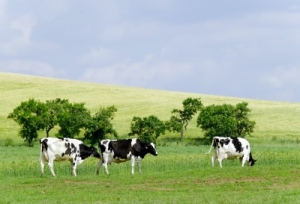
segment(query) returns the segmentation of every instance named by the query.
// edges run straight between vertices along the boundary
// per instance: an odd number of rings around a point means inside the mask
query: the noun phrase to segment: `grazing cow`
[[[209,151],[206,153],[209,154],[212,148],[213,145],[214,149],[214,153],[211,159],[212,165],[213,166],[214,166],[214,162],[217,158],[219,163],[220,167],[222,167],[222,160],[225,159],[234,159],[239,158],[242,164],[243,167],[244,165],[247,160],[248,164],[248,165],[253,166],[257,160],[253,160],[251,152],[249,143],[246,139],[237,137],[225,137],[215,136],[213,139],[212,144]]]
[[[100,160],[98,164],[97,172],[97,176],[99,174],[99,170],[103,163],[103,165],[107,174],[109,174],[108,170],[107,165],[113,163],[113,162],[118,163],[124,162],[130,160],[131,160],[131,163],[132,169],[131,173],[134,174],[134,167],[135,161],[138,163],[139,173],[141,173],[141,162],[147,153],[149,153],[155,156],[159,155],[156,151],[155,146],[153,143],[145,143],[135,138],[135,139],[113,140],[105,140],[99,141],[100,155]]]
[[[44,176],[44,165],[47,161],[51,172],[53,176],[55,176],[54,169],[53,170],[54,161],[63,161],[67,160],[71,162],[72,171],[72,175],[76,177],[76,166],[80,164],[87,158],[91,156],[95,157],[100,158],[100,154],[98,153],[96,148],[84,145],[82,141],[74,139],[66,138],[54,138],[48,137],[40,140],[40,158],[41,172]]]

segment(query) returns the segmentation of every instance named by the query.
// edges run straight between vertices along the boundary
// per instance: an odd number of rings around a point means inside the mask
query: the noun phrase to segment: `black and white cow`
[[[76,169],[77,165],[81,164],[85,159],[91,156],[98,158],[100,158],[100,154],[98,153],[96,148],[84,145],[82,141],[76,139],[64,138],[54,138],[49,137],[40,139],[40,158],[41,172],[44,176],[44,168],[45,162],[48,162],[49,167],[51,172],[54,177],[55,175],[53,167],[54,165],[54,161],[66,161],[66,160],[71,162],[72,171],[72,175],[76,177]]]
[[[247,160],[248,164],[248,165],[252,166],[255,164],[256,160],[253,159],[252,156],[249,143],[246,139],[238,137],[227,137],[215,136],[213,139],[212,144],[209,151],[206,153],[209,154],[213,146],[214,148],[214,153],[211,159],[212,165],[213,166],[214,166],[214,162],[217,158],[219,163],[220,167],[222,167],[222,160],[225,159],[234,159],[239,158],[242,164],[243,167]]]
[[[132,169],[131,173],[134,174],[134,167],[135,161],[138,163],[139,173],[141,173],[141,164],[142,160],[145,156],[145,155],[149,153],[155,156],[159,155],[158,154],[153,143],[145,143],[136,138],[134,139],[112,140],[108,140],[110,139],[99,141],[100,152],[101,156],[99,163],[98,162],[97,174],[99,174],[99,170],[103,163],[103,165],[107,174],[109,174],[107,165],[113,163],[119,163],[131,160],[131,163]]]

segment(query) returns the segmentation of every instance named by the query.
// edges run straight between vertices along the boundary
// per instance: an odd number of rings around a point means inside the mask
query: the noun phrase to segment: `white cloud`
[[[82,80],[94,81],[103,83],[118,84],[133,86],[148,86],[148,88],[151,83],[154,87],[158,87],[157,85],[177,80],[183,76],[191,74],[192,70],[192,65],[185,63],[175,63],[167,61],[159,62],[153,59],[152,55],[145,56],[144,60],[140,62],[127,62],[117,63],[110,66],[105,67],[93,68],[87,68],[83,75]]]
[[[5,16],[5,12],[6,0],[0,0],[0,21],[2,21],[3,20]]]
[[[299,82],[300,76],[300,72],[299,68],[294,67],[292,68],[287,69],[281,68],[275,69],[270,73],[269,73],[263,77],[263,81],[265,81],[270,87],[278,89],[284,88],[288,88],[291,86],[296,85],[300,85],[300,80]]]
[[[13,29],[20,30],[22,34],[21,33],[21,37],[22,41],[27,42],[29,41],[31,33],[32,27],[35,26],[36,23],[33,17],[29,15],[24,15],[19,18],[18,19],[11,22],[11,28]]]
[[[11,30],[10,31],[12,36],[13,36],[8,42],[4,42],[0,43],[0,52],[4,54],[11,55],[15,55],[23,51],[23,49],[27,48],[31,46],[31,35],[33,27],[37,24],[35,20],[32,16],[28,15],[23,15],[25,16],[22,16],[17,19],[10,22],[10,28],[6,28]],[[14,30],[18,32],[15,34]]]
[[[7,60],[9,61],[0,62],[0,71],[9,72],[26,74],[33,75],[41,76],[52,77],[56,76],[57,73],[56,72],[49,64],[42,62],[31,60]]]
[[[108,60],[112,57],[112,54],[110,50],[103,47],[98,47],[100,48],[93,48],[86,54],[80,57],[79,58],[79,62],[82,63],[89,64],[93,63],[97,63],[102,62]]]

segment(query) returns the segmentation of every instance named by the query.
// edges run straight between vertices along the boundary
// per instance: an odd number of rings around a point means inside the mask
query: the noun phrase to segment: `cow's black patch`
[[[227,145],[229,144],[230,140],[229,138],[225,138],[227,139],[221,139],[219,142],[223,148],[224,144]]]
[[[48,139],[42,139],[44,140],[40,140],[40,142],[42,146],[42,151],[47,151],[48,147],[48,143],[47,145]]]
[[[236,152],[240,152],[239,153],[243,151],[242,145],[238,138],[236,137],[231,137],[232,141],[233,144],[236,149]]]
[[[100,154],[98,153],[97,149],[91,146],[92,147],[89,147],[83,144],[80,144],[79,146],[79,150],[80,154],[77,156],[80,156],[82,160],[83,160],[91,156],[93,156],[97,158],[100,158]]]
[[[118,158],[127,159],[127,156],[131,150],[131,144],[132,140],[130,139],[122,139],[124,140],[111,141],[108,146],[108,149],[110,152],[114,152],[114,158]]]
[[[108,140],[104,140],[103,143],[104,144],[108,143],[109,141]]]
[[[219,142],[219,139],[217,138],[215,138],[213,142],[213,147],[216,148]]]
[[[72,151],[72,149],[70,147],[70,143],[65,143],[65,145],[66,149],[65,154],[70,155],[71,155]]]

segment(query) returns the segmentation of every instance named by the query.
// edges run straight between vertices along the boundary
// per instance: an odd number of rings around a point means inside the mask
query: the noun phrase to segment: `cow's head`
[[[249,166],[253,166],[257,160],[251,159],[253,160],[249,160],[249,164],[248,162]]]
[[[248,164],[249,166],[253,166],[257,160],[253,159],[252,155],[250,152],[250,156]]]
[[[91,146],[90,148],[91,152],[91,156],[98,158],[100,158],[100,155],[95,147]]]
[[[158,154],[155,147],[154,143],[150,143],[150,144],[146,146],[146,148],[150,154],[154,155],[155,156],[159,155]]]

